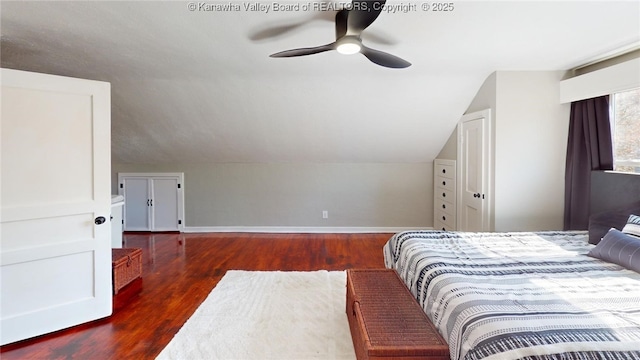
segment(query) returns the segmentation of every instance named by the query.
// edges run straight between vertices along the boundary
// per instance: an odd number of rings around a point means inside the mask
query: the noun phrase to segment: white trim
[[[567,103],[597,97],[640,87],[640,58],[636,58],[628,61],[582,75],[561,81],[560,84],[560,103]]]
[[[261,226],[206,226],[202,227],[194,226],[185,226],[182,232],[189,233],[202,233],[225,232],[236,232],[240,233],[244,232],[253,233],[395,233],[410,230],[433,230],[433,227],[317,227]]]
[[[640,159],[623,159],[619,160],[614,160],[614,165],[621,166],[631,166],[636,167],[640,166]]]
[[[165,172],[124,172],[122,173],[118,173],[119,178],[120,177],[140,177],[144,178],[153,177],[180,177],[180,181],[184,181],[183,180],[184,173],[180,172],[173,172],[169,173]]]
[[[587,60],[579,66],[573,68],[573,70],[577,70],[592,65],[611,59],[617,57],[622,56],[626,54],[640,49],[640,41],[635,41],[631,43],[621,47],[591,58]]]

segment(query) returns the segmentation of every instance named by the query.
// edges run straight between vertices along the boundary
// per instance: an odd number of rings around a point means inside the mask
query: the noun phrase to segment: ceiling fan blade
[[[405,68],[411,66],[411,63],[405,60],[393,55],[377,50],[362,46],[361,53],[368,58],[372,62],[385,67],[392,68]]]
[[[347,33],[350,35],[360,36],[361,32],[373,23],[381,13],[384,3],[385,5],[386,0],[377,0],[375,1],[356,1],[352,4],[352,8],[348,11],[347,24]]]
[[[348,10],[344,9],[336,13],[335,20],[336,36],[336,40],[346,35],[347,31]]]
[[[276,53],[270,55],[270,57],[278,58],[285,57],[294,57],[301,56],[310,55],[327,51],[333,50],[335,47],[335,42],[330,44],[324,45],[316,47],[295,49],[283,51]]]
[[[254,33],[249,36],[250,40],[255,41],[261,41],[282,36],[283,35],[296,29],[306,24],[303,22],[291,24],[288,25],[276,26],[269,28],[264,29],[260,31]]]
[[[317,13],[307,19],[288,23],[273,23],[269,26],[260,27],[250,32],[248,37],[252,41],[265,41],[274,38],[278,38],[288,34],[298,32],[304,27],[316,22],[324,21],[333,22],[335,19],[333,12],[328,11]]]

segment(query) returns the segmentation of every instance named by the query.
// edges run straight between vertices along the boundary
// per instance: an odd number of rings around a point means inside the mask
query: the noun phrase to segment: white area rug
[[[306,272],[267,272],[229,271],[156,359],[293,359],[297,360],[316,359],[356,359],[345,311],[346,298],[346,273],[322,271]]]

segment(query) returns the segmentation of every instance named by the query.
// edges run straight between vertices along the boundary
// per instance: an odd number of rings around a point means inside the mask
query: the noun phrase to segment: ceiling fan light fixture
[[[348,55],[358,53],[361,51],[361,43],[357,39],[345,37],[341,39],[338,43],[336,50],[341,54]]]
[[[362,11],[356,8],[340,10],[335,17],[335,31],[336,41],[331,43],[319,46],[287,50],[272,54],[269,56],[276,58],[306,56],[325,52],[335,50],[341,54],[352,54],[359,53],[375,64],[385,67],[398,69],[412,66],[409,62],[391,54],[364,46],[361,37],[362,32],[377,19],[382,10],[381,6],[369,11]],[[379,4],[385,4],[385,0],[379,0]]]

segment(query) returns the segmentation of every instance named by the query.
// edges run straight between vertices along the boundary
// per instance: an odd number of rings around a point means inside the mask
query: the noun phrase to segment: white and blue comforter
[[[640,274],[585,255],[594,246],[587,244],[587,232],[489,233],[468,233],[429,231],[415,231],[396,234],[384,245],[385,266],[395,269],[448,343],[452,359],[640,359]]]

